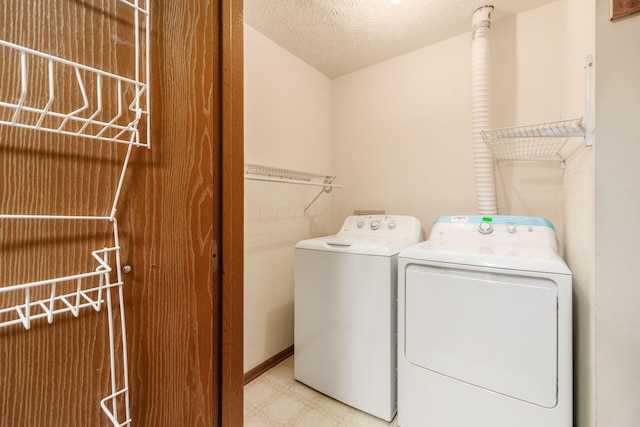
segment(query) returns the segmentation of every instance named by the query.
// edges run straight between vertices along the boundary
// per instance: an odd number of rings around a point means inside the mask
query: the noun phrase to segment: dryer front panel
[[[558,291],[556,283],[547,278],[527,276],[523,273],[506,270],[504,274],[479,270],[467,270],[463,268],[410,264],[406,267],[404,312],[405,336],[405,356],[408,362],[437,373],[481,388],[552,409],[557,403],[557,387]]]

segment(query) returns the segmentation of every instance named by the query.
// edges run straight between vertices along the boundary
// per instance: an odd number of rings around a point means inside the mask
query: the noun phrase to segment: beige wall
[[[244,325],[245,372],[293,344],[293,296],[294,246],[297,241],[334,232],[327,227],[333,194],[323,194],[305,214],[304,209],[320,190],[316,187],[253,181],[245,181],[245,288]],[[245,24],[245,162],[322,174],[332,173],[331,116],[332,103],[331,80],[275,44]]]
[[[596,126],[597,138],[595,150],[596,298],[596,410],[597,426],[634,427],[640,425],[640,285],[638,270],[640,228],[635,224],[640,205],[640,119],[640,50],[637,45],[640,38],[640,16],[636,15],[616,22],[609,22],[609,0],[597,0],[596,17]]]
[[[389,213],[414,215],[420,219],[427,237],[434,219],[442,215],[477,212],[472,151],[470,109],[470,32],[339,78],[334,80],[333,140],[335,170],[346,187],[335,198],[336,221],[355,209],[384,209]],[[493,24],[491,33],[492,81],[492,121],[494,127],[501,127],[558,120],[563,117],[563,48],[562,5],[557,2]],[[497,177],[500,212],[506,214],[545,216],[561,228],[563,220],[562,170],[556,165],[527,164],[520,162],[499,165]]]
[[[333,138],[334,142],[334,167],[345,187],[335,198],[336,221],[357,209],[383,209],[390,214],[412,215],[421,220],[424,230],[429,231],[432,223],[440,215],[470,212],[474,210],[475,188],[473,178],[470,117],[470,34],[464,34],[334,80]]]

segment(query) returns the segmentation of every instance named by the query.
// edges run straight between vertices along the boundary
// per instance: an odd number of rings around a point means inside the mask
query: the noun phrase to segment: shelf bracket
[[[585,70],[586,76],[586,101],[584,122],[585,132],[585,146],[593,146],[593,65],[593,57],[590,53],[586,58]]]
[[[323,188],[306,207],[305,206],[304,212],[306,215],[308,209],[309,209],[314,202],[324,193],[330,193],[334,187],[330,185],[336,177],[334,176],[327,176],[324,181],[325,186]]]

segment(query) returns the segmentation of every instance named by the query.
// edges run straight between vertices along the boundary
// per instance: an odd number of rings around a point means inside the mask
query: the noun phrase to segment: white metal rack
[[[569,120],[508,128],[485,130],[481,132],[485,142],[497,160],[520,160],[543,161],[552,161],[565,162],[565,145],[570,137],[585,137],[585,127],[582,118],[580,118]]]
[[[341,188],[344,186],[332,183],[337,177],[334,175],[325,175],[280,168],[249,163],[245,163],[244,179],[248,180],[263,181],[281,183],[324,187],[304,209],[305,214],[309,208],[322,194],[331,192],[333,188]]]
[[[591,146],[593,142],[593,109],[592,102],[593,80],[593,57],[589,54],[586,59],[585,69],[586,77],[586,92],[585,117],[546,123],[507,128],[485,130],[481,131],[482,136],[489,149],[497,160],[555,161],[564,165],[566,158],[566,144],[569,138],[578,137],[583,137],[585,141],[585,146]]]
[[[86,255],[95,261],[94,269],[51,279],[5,286],[0,283],[0,328],[19,325],[29,330],[34,322],[45,318],[50,325],[60,314],[69,313],[78,318],[83,308],[99,311],[106,305],[108,319],[110,359],[110,393],[99,404],[114,426],[123,426],[131,424],[129,401],[128,368],[122,273],[116,211],[133,146],[150,148],[149,86],[150,64],[150,0],[111,0],[128,7],[133,15],[135,75],[131,79],[1,40],[0,56],[18,59],[18,70],[4,70],[8,76],[15,76],[16,97],[0,98],[0,125],[124,144],[128,145],[110,208],[104,215],[32,215],[0,214],[0,221],[18,219],[28,220],[93,221],[107,222],[112,228],[113,237],[110,246],[95,250]],[[62,111],[58,108],[60,95],[59,80],[69,81],[71,75],[75,92],[71,99],[82,99],[73,111]],[[40,92],[48,94],[47,100],[40,105],[31,100],[31,92]],[[30,69],[38,69],[46,63],[46,75],[37,76]],[[122,342],[116,343],[116,327]],[[112,292],[117,294],[117,304],[113,302]],[[147,138],[140,138],[143,131]]]
[[[94,271],[47,280],[9,286],[0,288],[0,294],[22,294],[22,302],[16,305],[0,309],[0,327],[21,324],[27,330],[31,328],[31,323],[41,318],[46,318],[49,324],[53,323],[54,315],[70,312],[77,318],[81,309],[91,307],[97,311],[101,309],[103,302],[103,292],[112,287],[119,286],[120,282],[110,283],[110,274],[112,270],[109,264],[108,254],[116,251],[118,247],[99,249],[90,254],[97,262],[97,266]],[[47,294],[46,298],[37,297],[33,299],[33,294],[43,288]]]
[[[0,124],[55,133],[143,146],[148,146],[148,141],[140,142],[138,125],[143,115],[148,116],[145,99],[145,95],[148,91],[147,85],[134,80],[112,74],[46,54],[5,41],[0,40],[0,46],[5,48],[5,54],[10,55],[12,50],[19,56],[20,96],[17,100],[0,100],[0,107],[8,109],[0,120]],[[31,106],[26,103],[27,96],[34,86],[28,72],[30,64],[37,63],[39,58],[47,62],[47,74],[48,98],[46,104]],[[72,112],[55,111],[56,98],[59,92],[56,82],[57,75],[73,74],[77,91],[81,96],[82,102]],[[97,96],[96,102],[92,105],[87,94],[87,85],[89,81],[94,85]],[[110,117],[103,118],[105,103],[118,106]],[[113,99],[104,99],[106,92],[112,92]],[[130,101],[126,101],[126,93],[134,93]]]

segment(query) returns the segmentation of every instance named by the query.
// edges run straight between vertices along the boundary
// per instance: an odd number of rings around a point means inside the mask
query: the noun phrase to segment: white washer
[[[572,313],[571,272],[558,254],[554,226],[542,218],[502,216],[452,216],[439,218],[434,225],[429,240],[402,251],[399,257],[398,325],[398,420],[401,427],[541,427],[572,427]]]
[[[420,241],[421,231],[419,221],[411,216],[349,216],[337,235],[301,241],[295,247],[295,363],[294,367],[295,379],[327,395],[358,409],[388,421],[395,416],[397,404],[396,350],[397,346],[397,258],[401,250]]]

